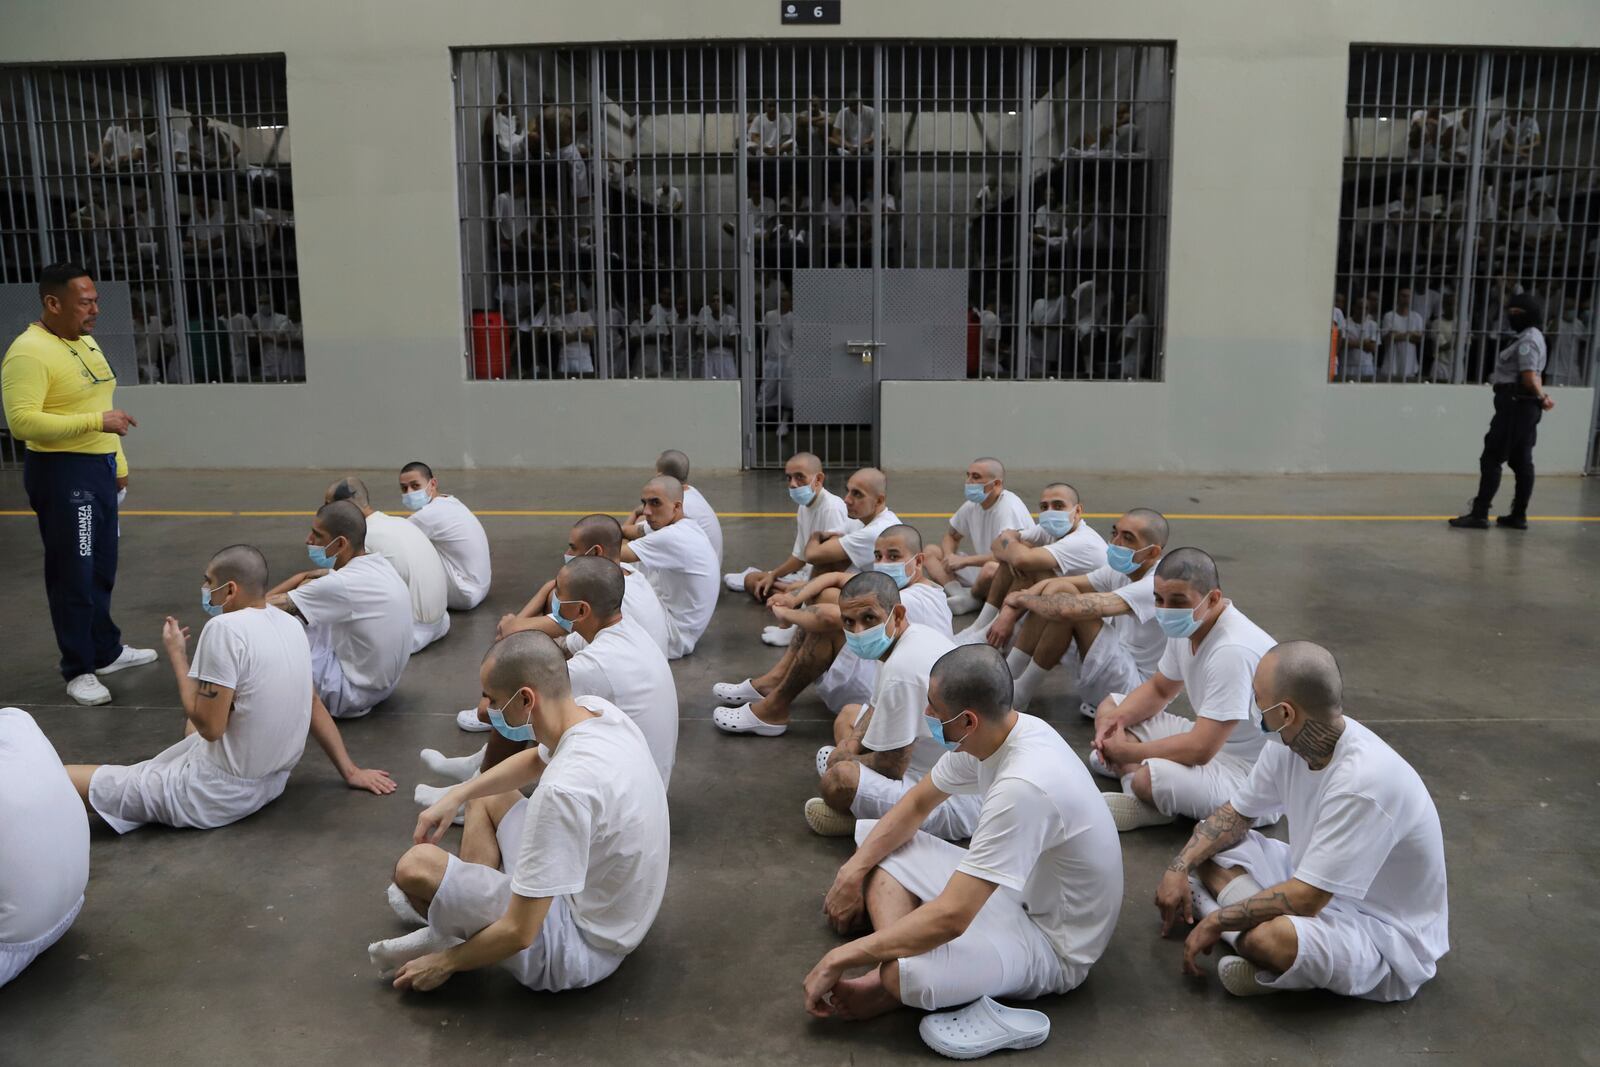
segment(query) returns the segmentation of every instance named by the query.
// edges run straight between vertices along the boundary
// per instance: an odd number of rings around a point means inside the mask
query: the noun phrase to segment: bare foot
[[[878,968],[875,968],[859,978],[841,980],[832,991],[832,1001],[841,1017],[856,1021],[874,1018],[901,1006],[900,1002],[885,990]]]
[[[763,722],[769,725],[780,726],[788,726],[790,719],[789,711],[786,706],[780,710],[771,708],[772,703],[769,698],[750,705],[752,713]]]

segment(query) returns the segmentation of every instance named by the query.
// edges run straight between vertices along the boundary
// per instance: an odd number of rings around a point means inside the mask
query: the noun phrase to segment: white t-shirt
[[[510,192],[506,191],[498,194],[495,201],[495,212],[497,220],[497,229],[500,239],[506,243],[515,244],[526,240],[529,228],[529,213],[526,201]]]
[[[1033,546],[1046,548],[1054,558],[1057,572],[1065,577],[1086,574],[1105,565],[1106,545],[1103,537],[1081,518],[1075,529],[1058,539],[1052,540],[1052,534],[1036,523],[1019,529],[1021,540]]]
[[[312,710],[312,669],[310,649],[303,625],[285,613],[274,609],[245,608],[209,619],[200,633],[188,677],[234,689],[233,706],[222,738],[202,745],[208,760],[236,778],[257,779],[294,768],[304,751]]]
[[[1006,489],[989,509],[970,501],[964,501],[951,518],[949,524],[952,529],[961,535],[963,542],[958,550],[960,554],[987,555],[995,538],[1003,529],[1024,529],[1031,523],[1031,515],[1027,506],[1013,491]]]
[[[566,374],[590,373],[594,371],[591,343],[587,338],[564,339],[556,372]],[[558,323],[563,331],[576,333],[581,330],[595,328],[595,319],[589,311],[581,309],[563,314],[558,317]]]
[[[435,549],[445,569],[449,587],[449,606],[462,611],[482,601],[491,583],[491,559],[486,534],[480,522],[469,508],[456,497],[439,494],[410,516],[410,522],[422,530]]]
[[[912,745],[911,760],[905,777],[909,781],[920,780],[946,751],[934,738],[924,713],[928,705],[929,676],[936,661],[955,647],[951,639],[930,628],[913,623],[907,627],[881,665],[871,701],[871,716],[862,739],[863,748],[879,753]]]
[[[887,527],[900,524],[900,518],[886,506],[869,522],[863,525],[859,520],[846,518],[843,527],[836,527],[844,534],[839,540],[854,570],[861,571],[872,570],[873,552],[877,536]]]
[[[28,943],[45,935],[63,919],[83,894],[89,874],[89,829],[86,810],[50,741],[26,712],[14,707],[0,708],[0,945]]]
[[[1253,677],[1260,658],[1278,642],[1247,618],[1230,601],[1196,652],[1192,650],[1191,638],[1169,639],[1157,668],[1164,677],[1182,682],[1196,716],[1222,722],[1237,722],[1221,751],[1254,761],[1266,740],[1253,704]]]
[[[1348,320],[1349,330],[1345,347],[1346,357],[1345,373],[1351,377],[1372,377],[1376,372],[1377,354],[1361,347],[1364,342],[1380,342],[1381,334],[1377,321],[1368,316],[1358,323],[1353,318]]]
[[[586,941],[600,950],[624,956],[638,946],[652,925],[663,898],[669,866],[670,838],[666,791],[642,732],[625,713],[599,697],[578,697],[577,703],[601,716],[575,725],[562,735],[537,788],[528,801],[519,855],[508,865],[513,893],[527,898],[566,897],[574,921]]]
[[[1154,598],[1154,568],[1137,581],[1107,566],[1103,566],[1086,575],[1090,585],[1098,592],[1115,594],[1128,605],[1132,614],[1109,617],[1105,622],[1115,633],[1122,645],[1130,651],[1141,673],[1148,677],[1156,671],[1166,649],[1168,639],[1157,621]]]
[[[686,485],[683,488],[683,501],[684,515],[702,529],[711,545],[720,564],[723,554],[723,534],[717,514],[702,493],[694,486]]]
[[[646,576],[650,580],[671,623],[672,648],[667,655],[675,658],[692,652],[711,619],[720,590],[719,562],[709,542],[699,526],[685,517],[668,526],[654,530],[630,543]]]
[[[935,787],[949,794],[982,794],[979,821],[958,871],[1020,893],[1028,915],[1050,941],[1060,959],[1078,967],[1088,967],[1099,958],[1115,929],[1123,896],[1123,867],[1117,830],[1084,763],[1047,722],[1021,712],[1013,729],[998,749],[983,761],[965,752],[946,752],[930,773]]]
[[[783,141],[793,141],[793,121],[788,115],[781,114],[776,118],[769,118],[765,112],[760,112],[749,124],[747,131],[747,140],[753,135],[762,149],[777,149]]]
[[[397,683],[409,659],[413,624],[410,595],[403,580],[383,556],[371,552],[355,557],[343,567],[291,590],[287,596],[307,623],[329,626],[333,651],[346,680],[356,688],[372,692],[389,692]]]
[[[796,514],[797,531],[791,555],[804,562],[806,547],[814,533],[842,530],[850,522],[844,502],[841,498],[822,488],[817,493],[809,505],[798,506]],[[799,573],[809,575],[812,569],[808,563]]]
[[[1405,984],[1414,986],[1433,977],[1435,961],[1449,949],[1446,866],[1439,817],[1429,792],[1415,770],[1375,733],[1348,716],[1328,766],[1314,772],[1284,744],[1269,743],[1230,802],[1242,815],[1258,819],[1286,813],[1293,877],[1328,892],[1382,922],[1391,936],[1380,939],[1379,952]]]
[[[669,784],[677,745],[679,717],[675,683],[664,652],[640,625],[624,616],[621,621],[600,631],[593,642],[576,653],[567,664],[574,695],[599,697],[620,709],[638,726],[645,739],[664,785]]]
[[[670,642],[666,612],[653,585],[642,571],[628,564],[620,564],[626,577],[622,609],[624,617],[639,625],[664,654],[669,654]],[[569,649],[573,648],[570,635],[568,641]]]
[[[839,131],[844,147],[848,149],[858,148],[865,139],[876,134],[878,126],[876,109],[864,104],[855,109],[845,107],[839,111],[833,123],[833,128]]]
[[[1396,311],[1389,311],[1384,314],[1381,325],[1381,332],[1385,337],[1381,373],[1391,377],[1413,377],[1420,371],[1420,347],[1418,343],[1407,340],[1386,337],[1391,333],[1422,333],[1425,323],[1420,311],[1413,309],[1404,315]]]
[[[366,548],[386,559],[399,575],[409,591],[413,620],[427,624],[437,623],[445,614],[448,606],[449,584],[444,564],[426,533],[409,521],[375,510],[367,519]]]
[[[905,607],[908,622],[932,629],[946,637],[953,637],[953,617],[945,590],[925,579],[909,585],[899,591],[901,602]]]

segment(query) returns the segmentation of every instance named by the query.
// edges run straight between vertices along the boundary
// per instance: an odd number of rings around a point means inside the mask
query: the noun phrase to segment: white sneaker
[[[1120,833],[1149,826],[1171,824],[1174,820],[1174,816],[1162,813],[1159,809],[1137,797],[1120,792],[1103,792],[1102,796],[1110,811],[1116,828]]]
[[[1235,996],[1253,996],[1273,994],[1279,992],[1277,988],[1260,984],[1257,977],[1263,970],[1241,956],[1228,955],[1219,960],[1217,967],[1217,976],[1226,991]]]
[[[69,681],[66,686],[67,692],[78,704],[86,706],[96,706],[111,703],[112,695],[93,673],[87,673],[78,676]]]
[[[456,720],[460,729],[469,732],[486,732],[494,728],[489,724],[479,720],[477,708],[468,708],[457,713]]]
[[[158,657],[155,649],[140,649],[124,645],[118,657],[111,663],[103,667],[97,668],[94,673],[98,675],[108,675],[122,670],[155,662]]]

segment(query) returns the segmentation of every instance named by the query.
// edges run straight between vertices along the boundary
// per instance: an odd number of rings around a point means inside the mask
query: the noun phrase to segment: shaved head
[[[574,546],[586,551],[598,545],[604,558],[613,560],[619,555],[622,538],[621,526],[614,516],[596,513],[583,517],[574,524],[570,536]]]
[[[647,492],[653,490],[670,503],[674,502],[681,503],[684,495],[682,481],[675,477],[667,475],[660,475],[647,482],[644,488]]]
[[[264,555],[253,546],[238,544],[223,548],[212,557],[207,570],[217,584],[235,582],[242,592],[253,597],[264,594],[268,588],[268,567]]]
[[[690,474],[690,463],[689,458],[684,452],[677,450],[667,450],[662,452],[656,461],[655,468],[658,474],[673,477],[681,483],[688,483]]]
[[[620,612],[625,588],[625,576],[619,565],[610,559],[584,555],[566,563],[561,570],[567,595],[561,599],[588,603],[598,619],[609,620]]]
[[[564,654],[550,637],[535,629],[509,635],[492,646],[483,659],[481,669],[485,689],[497,698],[505,699],[522,688],[530,688],[542,698],[557,699],[571,695],[571,687]]]
[[[325,494],[325,503],[348,500],[352,502],[364,512],[371,510],[369,492],[361,479],[352,476],[340,479],[331,484]]]
[[[403,475],[414,472],[420,474],[425,481],[434,479],[434,473],[428,465],[420,461],[413,461],[404,466],[399,473]]]
[[[867,467],[857,470],[851,477],[850,482],[860,487],[862,491],[872,496],[887,497],[887,478],[882,470],[874,467]]]
[[[1257,671],[1262,680],[1262,689],[1270,698],[1262,703],[1264,707],[1280,702],[1287,702],[1314,719],[1328,723],[1342,714],[1342,677],[1334,655],[1322,646],[1306,641],[1292,641],[1278,644],[1263,657]]]
[[[995,457],[980,457],[972,462],[971,466],[981,468],[988,479],[1003,479],[1005,475],[1004,464]]]
[[[1002,720],[1013,706],[1013,680],[1002,653],[987,644],[979,643],[959,646],[939,658],[931,669],[928,696],[929,702],[941,720],[948,720],[964,711],[971,710],[984,720],[992,722]]]
[[[874,598],[879,606],[886,615],[901,602],[898,589],[893,579],[882,573],[874,571],[868,571],[856,575],[847,582],[841,590],[840,599],[841,609],[848,602],[865,598]]]
[[[922,552],[923,542],[919,531],[910,525],[902,523],[890,526],[881,531],[878,535],[875,543],[881,543],[887,540],[897,542],[905,554],[909,556]]]
[[[365,550],[366,520],[361,510],[349,498],[325,503],[317,512],[317,520],[333,540],[343,536],[351,546],[353,551],[358,554]]]
[[[822,463],[817,456],[809,452],[798,452],[789,459],[786,467],[796,468],[808,477],[814,476],[822,470]]]
[[[1043,493],[1048,494],[1052,490],[1058,490],[1065,494],[1069,507],[1082,505],[1078,491],[1071,484],[1061,481],[1057,481],[1047,484],[1044,488]]]
[[[1140,539],[1147,544],[1153,544],[1164,547],[1169,537],[1169,523],[1162,514],[1152,509],[1144,508],[1135,508],[1125,513],[1125,518],[1132,520],[1138,526]]]
[[[1164,555],[1156,567],[1155,577],[1165,581],[1187,583],[1198,596],[1204,596],[1221,587],[1216,562],[1209,554],[1197,548],[1183,547]]]

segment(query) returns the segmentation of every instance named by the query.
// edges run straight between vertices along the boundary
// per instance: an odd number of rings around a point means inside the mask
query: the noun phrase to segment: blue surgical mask
[[[321,546],[314,544],[307,544],[308,556],[315,567],[327,569],[333,568],[336,562],[335,556],[328,553],[327,549],[334,543],[330,541],[329,546]]]
[[[886,632],[886,622],[857,633],[845,631],[845,639],[847,647],[862,660],[873,661],[880,659],[892,644],[892,640]]]
[[[564,564],[572,562],[578,556],[568,553],[563,553]]]
[[[515,694],[500,709],[489,708],[489,717],[492,725],[499,734],[508,740],[518,742],[531,742],[535,740],[531,720],[527,723],[516,727],[508,725],[504,718],[503,713],[506,707],[517,698]]]
[[[816,489],[808,483],[798,487],[790,487],[787,492],[791,500],[801,506],[808,506],[816,496]]]
[[[575,625],[575,620],[568,620],[560,613],[563,603],[552,588],[550,596],[550,615],[566,632],[571,633]]]
[[[1156,607],[1156,615],[1158,623],[1167,637],[1175,639],[1190,637],[1200,626],[1202,621],[1194,616],[1192,609]]]
[[[1041,511],[1038,520],[1038,525],[1052,537],[1058,539],[1065,536],[1071,531],[1073,523],[1073,516],[1070,511],[1054,510]]]
[[[1123,574],[1129,574],[1138,569],[1139,564],[1135,560],[1136,553],[1144,549],[1135,550],[1114,544],[1108,544],[1106,549],[1107,565],[1113,570]]]
[[[908,565],[904,562],[877,562],[872,566],[875,571],[888,575],[894,580],[897,588],[902,589],[906,587],[910,580],[908,573]]]
[[[219,605],[215,605],[211,602],[212,590],[209,586],[203,585],[201,591],[201,605],[203,609],[208,616],[215,617],[223,613],[223,607]]]
[[[420,489],[404,493],[401,498],[403,506],[409,510],[414,511],[419,510],[429,502],[430,498],[426,489]]]
[[[924,716],[933,737],[941,746],[950,751],[957,751],[962,742],[954,742],[947,739],[944,734],[944,727],[948,722],[952,722],[963,713],[958,714],[949,720],[941,721],[929,716]]]
[[[1282,731],[1287,725],[1287,719],[1281,726],[1276,729],[1269,728],[1265,721],[1265,711],[1274,709],[1283,706],[1284,702],[1280,701],[1267,709],[1262,709],[1258,707],[1252,695],[1251,705],[1261,731],[1280,744],[1287,744],[1282,735]]]
[[[987,485],[967,482],[963,485],[963,490],[966,501],[980,505],[987,496]]]

